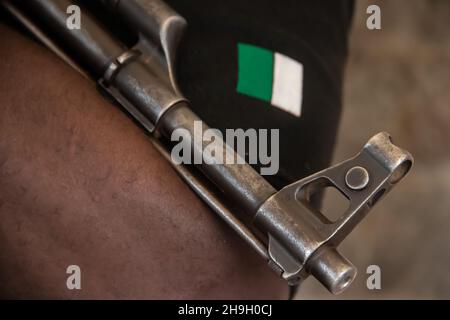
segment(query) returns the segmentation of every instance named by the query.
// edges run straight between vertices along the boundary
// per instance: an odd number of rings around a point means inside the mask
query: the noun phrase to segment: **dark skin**
[[[85,79],[46,49],[8,27],[0,25],[0,191],[0,298],[67,298],[222,299],[274,299],[287,298],[287,285],[269,270],[263,261],[193,194],[151,144],[145,134],[124,113],[101,96],[92,82]],[[82,271],[81,290],[70,291],[66,287],[66,268],[71,264],[79,265]]]

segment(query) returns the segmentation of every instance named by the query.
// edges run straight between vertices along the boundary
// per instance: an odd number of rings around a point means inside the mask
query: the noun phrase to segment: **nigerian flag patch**
[[[238,43],[238,75],[237,92],[243,94],[269,102],[270,104],[294,115],[300,118],[301,112],[303,84],[303,65],[299,62],[283,54],[252,45],[243,43]]]

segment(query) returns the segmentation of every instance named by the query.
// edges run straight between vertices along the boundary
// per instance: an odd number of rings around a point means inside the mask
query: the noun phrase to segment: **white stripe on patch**
[[[271,104],[298,117],[301,117],[302,96],[303,90],[303,65],[300,63],[282,54],[275,52],[274,57],[274,66],[273,87]]]

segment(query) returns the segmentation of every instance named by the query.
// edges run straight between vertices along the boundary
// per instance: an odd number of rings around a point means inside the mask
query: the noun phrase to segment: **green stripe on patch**
[[[273,75],[273,69],[274,59],[273,52],[266,49],[251,45],[242,43],[238,43],[238,76],[237,91],[242,94],[248,95],[265,101],[270,102],[272,97]]]

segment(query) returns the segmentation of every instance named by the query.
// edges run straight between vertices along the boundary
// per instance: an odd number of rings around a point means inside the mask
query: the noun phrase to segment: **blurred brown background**
[[[358,275],[354,283],[339,299],[352,298],[384,299],[399,298],[450,298],[450,0],[393,0],[377,1],[357,0],[346,80],[344,108],[334,163],[340,162],[359,151],[362,143],[378,131],[388,131],[393,137],[395,143],[411,152],[415,158],[415,164],[409,176],[381,201],[354,232],[342,243],[341,252],[354,263],[358,270]],[[334,298],[312,278],[303,283],[298,299],[319,298]],[[372,4],[380,5],[382,13],[382,30],[369,31],[366,27],[366,8]],[[366,286],[366,269],[371,263],[381,267],[381,290],[368,290]],[[327,197],[325,207],[333,206],[334,199]]]

